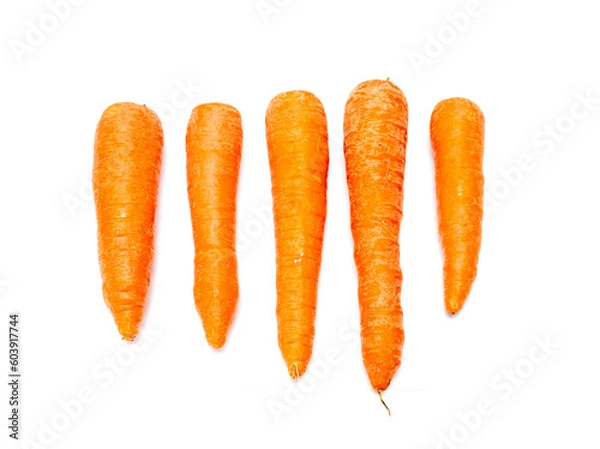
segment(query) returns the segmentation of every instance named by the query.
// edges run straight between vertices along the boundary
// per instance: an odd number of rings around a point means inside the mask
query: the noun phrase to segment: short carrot
[[[242,148],[242,126],[240,113],[232,106],[219,103],[210,103],[197,106],[193,111],[188,124],[186,138],[188,195],[191,213],[195,253],[194,295],[196,308],[202,320],[207,341],[212,347],[219,348],[223,346],[237,306],[239,291],[235,239],[236,217],[236,200]]]
[[[321,102],[311,93],[304,91],[291,91],[277,95],[269,104],[266,115],[266,134],[271,174],[276,246],[276,270],[278,338],[279,346],[291,377],[298,378],[304,373],[312,353],[319,273],[321,262],[326,209],[327,178],[329,158],[327,125],[326,116]]]
[[[484,116],[476,104],[464,98],[451,98],[442,101],[436,105],[431,116],[430,131],[434,159],[438,208],[439,231],[444,255],[444,292],[446,309],[451,315],[461,310],[467,298],[476,275],[481,242],[484,181],[482,166],[484,143]]]
[[[97,219],[98,250],[104,300],[112,313],[119,331],[124,340],[132,340],[136,337],[142,317],[149,286],[153,256],[155,220],[163,143],[163,133],[160,121],[154,112],[145,106],[132,103],[118,103],[106,108],[97,126],[95,138],[93,172],[93,189]]]
[[[350,202],[351,229],[354,241],[354,255],[358,277],[358,294],[361,322],[361,335],[363,360],[372,388],[380,393],[387,388],[400,365],[404,339],[403,316],[400,300],[402,277],[399,258],[399,233],[402,216],[405,152],[407,137],[408,109],[405,97],[401,90],[390,81],[372,80],[361,83],[353,90],[346,103],[344,121],[344,151]]]

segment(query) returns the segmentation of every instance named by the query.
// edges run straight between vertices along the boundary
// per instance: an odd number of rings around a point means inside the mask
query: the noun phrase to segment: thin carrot
[[[361,333],[363,361],[372,387],[379,393],[387,388],[400,364],[404,340],[403,317],[400,301],[402,275],[399,259],[399,233],[402,216],[404,174],[408,115],[407,102],[401,90],[389,81],[372,80],[361,83],[353,90],[346,104],[344,120],[344,150],[350,202],[351,228],[354,241],[354,254],[358,277],[358,295],[361,320]]]
[[[276,246],[276,269],[278,337],[279,346],[291,377],[298,378],[304,373],[312,353],[318,284],[321,261],[326,210],[326,197],[329,154],[326,116],[321,102],[311,93],[304,91],[291,91],[277,95],[269,104],[266,115],[266,133],[271,174]]]
[[[235,240],[236,216],[236,201],[242,146],[242,126],[240,113],[232,106],[219,103],[210,103],[197,106],[192,113],[188,124],[186,139],[188,194],[191,213],[195,250],[195,268],[194,295],[196,308],[202,320],[207,341],[212,347],[219,348],[223,346],[237,306],[239,292]]]
[[[438,206],[439,231],[444,255],[444,285],[445,305],[448,312],[454,314],[461,310],[467,298],[476,275],[481,241],[481,228],[483,213],[483,200],[484,182],[482,166],[484,143],[484,116],[476,104],[464,98],[451,98],[442,101],[436,105],[431,116],[430,129],[436,175],[436,187]]]
[[[104,300],[112,313],[119,331],[124,340],[132,340],[136,337],[141,320],[149,286],[153,256],[155,219],[163,143],[163,133],[160,121],[154,112],[145,106],[132,103],[117,103],[107,108],[98,123],[95,138],[93,176],[93,190],[97,217],[99,262],[103,285]]]

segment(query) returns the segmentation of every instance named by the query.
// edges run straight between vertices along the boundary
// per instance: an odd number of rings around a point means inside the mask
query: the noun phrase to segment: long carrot
[[[235,247],[236,201],[242,146],[242,126],[240,113],[232,106],[219,103],[210,103],[197,106],[192,112],[188,125],[186,139],[188,194],[191,213],[195,250],[195,272],[194,295],[196,308],[201,317],[208,343],[215,348],[223,347],[236,309],[239,294],[236,251]]]
[[[350,200],[351,228],[354,241],[354,254],[358,277],[358,294],[361,322],[361,336],[363,361],[372,387],[379,393],[387,388],[400,365],[404,340],[403,317],[400,301],[402,275],[399,259],[399,233],[402,214],[405,156],[408,117],[407,102],[401,90],[389,81],[371,80],[362,83],[353,90],[346,103],[344,121],[344,150],[347,180]]]
[[[279,346],[291,377],[296,379],[304,373],[312,353],[317,295],[326,213],[326,197],[329,154],[326,116],[321,102],[311,93],[303,91],[291,91],[277,95],[269,104],[266,115],[266,133],[271,174],[276,246],[276,269],[278,338]]]
[[[149,286],[153,256],[155,218],[163,142],[163,133],[160,121],[154,112],[147,107],[132,103],[118,103],[106,108],[97,126],[95,140],[93,174],[93,190],[97,217],[99,262],[103,285],[104,300],[112,313],[119,331],[124,340],[132,340],[136,337],[141,320]]]
[[[460,311],[466,300],[476,275],[481,239],[481,228],[483,213],[483,201],[484,181],[482,167],[484,140],[484,115],[474,102],[463,98],[451,98],[442,101],[436,105],[431,116],[430,129],[436,175],[436,187],[438,206],[439,231],[444,255],[444,290],[446,310],[451,314]]]

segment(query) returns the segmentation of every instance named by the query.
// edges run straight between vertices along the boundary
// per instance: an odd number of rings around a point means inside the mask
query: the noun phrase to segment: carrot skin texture
[[[451,98],[442,101],[435,106],[431,117],[430,130],[436,177],[436,189],[438,208],[439,231],[444,255],[444,286],[445,308],[451,315],[461,310],[469,294],[476,275],[481,242],[483,211],[484,180],[482,167],[484,146],[484,133],[485,123],[483,114],[476,104],[464,98]]]
[[[326,116],[321,102],[311,93],[304,91],[290,91],[277,95],[269,104],[266,115],[266,133],[271,174],[276,246],[276,268],[278,343],[291,378],[298,378],[304,373],[312,354],[319,274],[321,262],[327,199],[326,195],[329,158],[327,124]]]
[[[351,227],[354,243],[354,255],[358,277],[358,295],[361,323],[361,338],[363,362],[373,389],[380,391],[386,390],[400,365],[404,339],[403,316],[400,300],[402,277],[399,258],[399,235],[402,213],[405,155],[407,136],[408,112],[407,102],[401,90],[389,81],[371,80],[359,84],[351,93],[346,103],[344,119],[344,151],[350,202]]]
[[[93,191],[97,217],[99,262],[103,285],[103,297],[113,316],[119,332],[125,340],[135,340],[142,317],[149,286],[153,259],[155,222],[163,142],[162,126],[156,114],[147,107],[132,103],[116,103],[105,110],[97,126],[95,138],[93,172]]]
[[[243,138],[241,117],[239,111],[231,106],[219,103],[210,103],[197,106],[192,112],[188,125],[186,139],[188,193],[190,207],[195,248],[194,298],[196,308],[202,320],[207,341],[213,348],[220,348],[225,344],[228,331],[233,320],[239,296],[238,268],[235,244],[236,212],[236,202]]]

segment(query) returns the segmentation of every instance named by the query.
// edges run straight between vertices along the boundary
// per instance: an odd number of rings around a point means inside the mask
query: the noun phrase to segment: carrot
[[[403,317],[400,300],[402,276],[399,259],[399,233],[402,214],[405,156],[408,115],[407,102],[401,90],[389,81],[371,80],[359,84],[351,93],[346,103],[344,121],[344,148],[347,182],[349,191],[351,228],[354,241],[354,255],[358,277],[358,295],[361,323],[361,337],[363,361],[372,387],[379,393],[387,388],[400,365],[404,340]]]
[[[298,378],[304,373],[312,353],[318,284],[321,261],[326,210],[326,196],[329,155],[326,116],[321,102],[311,93],[304,91],[290,91],[278,95],[270,102],[266,114],[266,134],[271,174],[276,247],[276,270],[278,338],[279,346],[291,377]]]
[[[475,103],[463,98],[451,98],[442,101],[435,106],[431,117],[430,130],[436,176],[436,188],[438,207],[439,230],[444,256],[444,292],[446,309],[452,315],[461,310],[466,300],[477,272],[477,266],[481,241],[481,228],[483,213],[483,193],[484,181],[482,167],[484,140],[484,116]]]
[[[194,295],[196,308],[202,320],[207,341],[212,347],[219,348],[223,346],[237,306],[239,292],[235,240],[236,216],[236,199],[242,147],[242,128],[240,112],[232,106],[218,103],[198,105],[192,112],[187,129],[186,142],[188,195],[191,213],[195,251]]]
[[[133,340],[138,332],[149,287],[153,254],[155,219],[163,142],[163,133],[160,121],[154,112],[145,106],[132,103],[117,103],[107,108],[98,122],[95,138],[93,173],[93,189],[97,219],[98,247],[99,262],[103,286],[104,300],[112,313],[119,331],[124,340]]]

